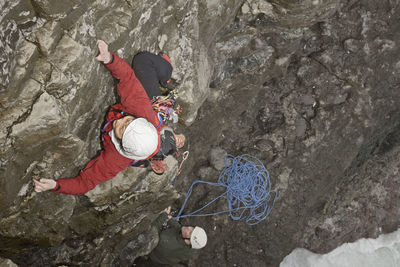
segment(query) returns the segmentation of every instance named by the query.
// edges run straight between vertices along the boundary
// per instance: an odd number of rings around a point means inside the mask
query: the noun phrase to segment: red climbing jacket
[[[52,191],[66,194],[75,195],[84,194],[92,189],[98,184],[113,178],[120,172],[126,169],[134,160],[125,157],[119,154],[115,148],[108,133],[112,128],[112,122],[105,128],[106,132],[103,143],[104,147],[99,156],[90,161],[77,177],[60,179],[56,181],[57,183],[56,188]],[[120,118],[123,116],[120,112],[114,110],[121,110],[125,113],[131,114],[136,117],[141,117],[145,118],[154,125],[154,127],[160,126],[160,122],[152,107],[152,104],[145,90],[130,66],[116,54],[112,53],[112,59],[110,63],[104,64],[106,67],[119,82],[117,86],[117,90],[122,102],[113,106],[109,111],[107,115],[107,121]],[[160,147],[160,134],[159,136],[158,147],[149,158],[155,155],[158,151]],[[158,127],[157,130],[161,129],[163,127]]]

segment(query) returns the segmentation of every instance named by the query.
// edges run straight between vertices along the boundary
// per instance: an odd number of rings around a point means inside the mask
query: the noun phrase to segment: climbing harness
[[[159,123],[156,128],[157,129],[161,127],[163,122],[170,120],[174,123],[178,122],[178,115],[182,112],[181,108],[176,102],[178,95],[175,91],[171,91],[167,96],[161,96],[155,97],[152,101],[152,107],[155,112],[154,114],[158,117]],[[103,128],[101,132],[101,139],[104,143],[104,135],[109,131],[110,125],[113,121],[128,115],[134,116],[130,114],[122,111],[122,107],[119,103],[111,107],[110,112],[114,112],[114,118],[107,121]],[[168,155],[173,153],[176,149],[172,151],[173,149],[171,145],[176,146],[174,141],[172,145],[167,142],[163,142],[159,152],[152,158],[158,160],[165,158]],[[139,160],[134,160],[129,166],[135,166],[141,162],[143,162]],[[180,169],[174,180],[174,184],[177,177],[181,171],[182,163],[186,160],[187,156],[185,156],[181,164]],[[143,166],[147,166],[144,163]]]
[[[108,121],[103,128],[101,132],[101,139],[103,143],[104,141],[104,135],[108,132],[106,131],[107,127],[116,119],[112,119]]]
[[[183,218],[193,216],[207,216],[225,213],[229,212],[230,216],[233,220],[245,220],[246,224],[253,225],[257,224],[268,216],[274,205],[278,192],[275,190],[271,190],[271,185],[268,171],[260,161],[256,157],[245,154],[245,155],[234,157],[228,154],[225,158],[225,168],[221,173],[216,183],[198,180],[194,181],[189,189],[184,202],[176,217],[173,218],[177,220]],[[210,201],[202,207],[191,213],[184,215],[182,213],[195,185],[199,183],[208,184],[208,185],[225,187],[226,191],[214,199]],[[228,210],[212,213],[200,214],[201,211],[225,195],[228,203]]]
[[[161,126],[163,121],[171,120],[175,123],[178,119],[178,114],[180,114],[182,110],[180,106],[176,102],[177,96],[177,92],[172,91],[166,96],[159,96],[153,99],[152,104],[153,110],[156,112],[153,114],[157,115],[159,122],[158,126],[155,128],[157,129]],[[119,103],[111,107],[110,112],[119,113],[121,118],[128,115],[135,116],[125,112],[118,108],[115,107],[119,105]],[[103,128],[101,134],[101,138],[104,142],[104,135],[107,131],[107,127],[116,119],[112,119],[107,122]]]
[[[161,113],[155,113],[153,114],[157,115],[159,122],[158,126],[155,128],[157,129],[162,125],[163,119],[161,115],[159,114]]]

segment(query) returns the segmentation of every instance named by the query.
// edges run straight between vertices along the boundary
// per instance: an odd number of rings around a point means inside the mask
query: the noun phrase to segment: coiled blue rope
[[[189,189],[184,202],[175,219],[193,216],[209,216],[229,212],[230,216],[233,220],[245,220],[246,224],[253,225],[257,224],[266,218],[270,213],[274,205],[277,195],[277,190],[271,190],[271,185],[268,171],[260,161],[256,157],[245,154],[245,155],[234,157],[230,155],[225,156],[225,164],[226,166],[219,176],[217,183],[198,180],[194,181]],[[189,214],[182,215],[182,213],[195,185],[199,183],[207,184],[213,186],[222,186],[226,188],[226,191],[209,202],[204,206]],[[226,195],[228,206],[228,210],[218,212],[202,214],[199,213],[218,199]]]

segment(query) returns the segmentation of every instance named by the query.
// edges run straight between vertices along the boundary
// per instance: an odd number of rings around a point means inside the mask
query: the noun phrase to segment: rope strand
[[[175,219],[193,216],[209,216],[229,212],[230,216],[233,220],[244,220],[247,224],[252,225],[257,224],[269,215],[274,205],[277,195],[277,190],[272,190],[268,171],[260,161],[255,157],[248,154],[236,157],[229,155],[225,156],[225,167],[221,173],[216,183],[209,182],[198,180],[194,181],[189,189],[184,202]],[[182,213],[191,194],[194,186],[199,183],[207,184],[213,186],[221,186],[226,188],[226,191],[206,204],[202,207],[191,213],[184,215]],[[228,210],[212,213],[200,214],[201,211],[225,195],[228,203]]]

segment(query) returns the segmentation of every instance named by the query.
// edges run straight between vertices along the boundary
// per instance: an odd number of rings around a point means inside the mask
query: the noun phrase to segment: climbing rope
[[[229,212],[230,216],[233,220],[245,220],[246,224],[253,225],[257,224],[268,216],[274,205],[277,195],[277,190],[271,190],[271,185],[268,171],[260,161],[255,157],[248,154],[236,157],[229,155],[225,156],[225,168],[221,173],[216,183],[198,180],[194,181],[189,189],[184,202],[175,219],[178,220],[181,218],[193,216],[209,216]],[[199,183],[207,184],[213,186],[221,186],[226,188],[226,191],[209,202],[201,208],[189,214],[182,215],[182,213],[195,185]],[[201,211],[225,195],[228,203],[228,210],[211,213],[200,214]]]

